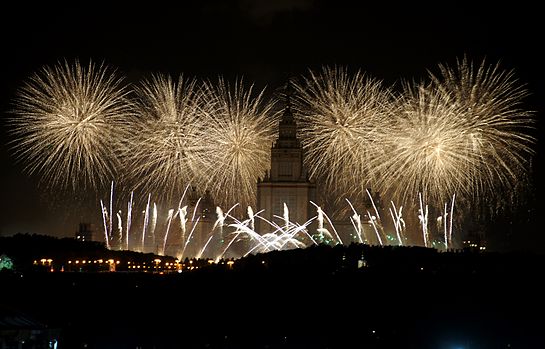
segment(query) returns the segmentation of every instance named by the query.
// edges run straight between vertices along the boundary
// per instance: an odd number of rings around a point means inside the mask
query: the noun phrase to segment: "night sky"
[[[389,84],[425,77],[428,69],[436,72],[438,63],[453,64],[465,54],[479,61],[485,57],[492,63],[501,60],[503,68],[514,69],[521,82],[526,83],[532,95],[527,101],[527,109],[536,110],[539,137],[543,139],[542,115],[544,110],[545,84],[541,11],[517,0],[504,7],[478,7],[469,3],[454,2],[442,8],[408,5],[402,7],[385,1],[382,6],[354,5],[352,1],[323,1],[301,0],[293,1],[219,0],[215,1],[181,1],[175,6],[133,2],[124,6],[93,2],[65,6],[19,2],[15,5],[4,1],[1,6],[2,66],[0,98],[2,115],[0,134],[1,192],[0,235],[9,235],[19,232],[39,233],[60,236],[73,236],[79,221],[100,221],[100,210],[96,198],[107,198],[108,188],[90,198],[51,194],[38,187],[38,176],[27,176],[15,160],[6,144],[8,140],[5,118],[15,91],[24,79],[45,65],[53,65],[61,59],[103,62],[117,68],[131,83],[158,72],[208,78],[214,78],[220,74],[228,78],[243,76],[245,80],[271,92],[280,87],[288,74],[297,75],[325,64],[345,65],[352,69],[360,69]],[[532,205],[534,229],[523,229],[512,241],[518,246],[542,247],[543,237],[536,225],[543,207]],[[538,143],[534,176],[538,179],[543,169],[543,145]],[[536,180],[534,184],[535,197],[542,197],[544,187]]]

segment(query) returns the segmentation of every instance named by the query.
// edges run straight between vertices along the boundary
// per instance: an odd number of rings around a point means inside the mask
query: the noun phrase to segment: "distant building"
[[[75,234],[76,239],[80,241],[95,241],[96,236],[94,230],[91,223],[81,223],[80,222],[78,231]]]
[[[310,181],[303,165],[304,155],[300,141],[297,137],[297,126],[291,110],[288,93],[288,100],[282,117],[279,124],[279,135],[271,150],[271,167],[269,172],[265,174],[264,178],[258,181],[257,188],[257,204],[258,210],[264,210],[259,216],[282,226],[282,220],[274,216],[284,217],[284,203],[289,212],[289,221],[303,224],[313,217],[316,210],[309,201],[315,201],[316,195],[316,184]],[[256,231],[263,235],[275,231],[271,225],[261,220],[256,220]]]
[[[485,252],[486,250],[486,240],[483,233],[469,233],[462,241],[463,248],[472,251]]]
[[[184,258],[187,257],[198,256],[204,258],[209,257],[211,258],[217,255],[225,237],[220,234],[214,228],[217,217],[216,206],[208,190],[202,196],[195,188],[191,188],[188,197],[188,203],[182,218],[185,222],[185,231],[173,225],[166,245],[165,254]],[[204,245],[207,248],[203,251]]]

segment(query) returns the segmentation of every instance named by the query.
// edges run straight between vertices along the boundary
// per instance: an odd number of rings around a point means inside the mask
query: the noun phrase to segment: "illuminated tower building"
[[[259,215],[268,220],[273,221],[282,226],[283,220],[273,216],[284,217],[284,202],[289,210],[289,221],[303,224],[315,215],[315,209],[309,201],[315,201],[316,191],[316,185],[308,179],[307,173],[303,165],[304,153],[297,135],[297,126],[290,107],[289,92],[289,84],[288,82],[286,106],[279,124],[279,135],[271,150],[271,165],[270,170],[263,179],[258,181],[257,188],[257,204],[258,210],[265,210]],[[256,231],[262,235],[273,231],[273,226],[259,219],[256,222]]]

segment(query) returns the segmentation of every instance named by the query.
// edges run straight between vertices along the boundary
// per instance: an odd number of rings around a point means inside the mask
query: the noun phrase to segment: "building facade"
[[[289,99],[280,121],[278,138],[271,149],[271,168],[257,184],[257,204],[258,210],[263,210],[260,214],[262,218],[283,226],[283,218],[287,213],[291,222],[303,224],[315,216],[316,208],[310,203],[316,199],[316,184],[309,179],[303,164],[304,154],[300,141],[297,137],[297,126],[291,110]],[[275,228],[270,224],[261,220],[256,220],[256,229],[261,235],[273,232]],[[284,211],[286,206],[288,212]]]
[[[82,241],[98,241],[95,232],[91,223],[79,223],[79,228],[77,232],[76,230],[75,236],[77,240]]]

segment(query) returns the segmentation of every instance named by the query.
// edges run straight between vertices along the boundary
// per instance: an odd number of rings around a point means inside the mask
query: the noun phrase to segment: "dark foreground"
[[[233,270],[213,269],[187,273],[166,275],[135,273],[0,273],[1,296],[0,309],[19,312],[59,330],[59,348],[440,348],[450,349],[483,348],[545,348],[545,311],[542,256],[507,255],[488,259],[485,268],[475,255],[468,256],[463,267],[453,267],[450,262],[437,269],[421,261],[412,263],[386,264],[374,268],[372,264],[362,268],[346,263],[338,249],[323,251],[322,266],[303,252],[282,261],[281,252],[268,257],[257,256]],[[338,261],[335,267],[330,266],[328,258]],[[297,262],[301,258],[315,266]]]

